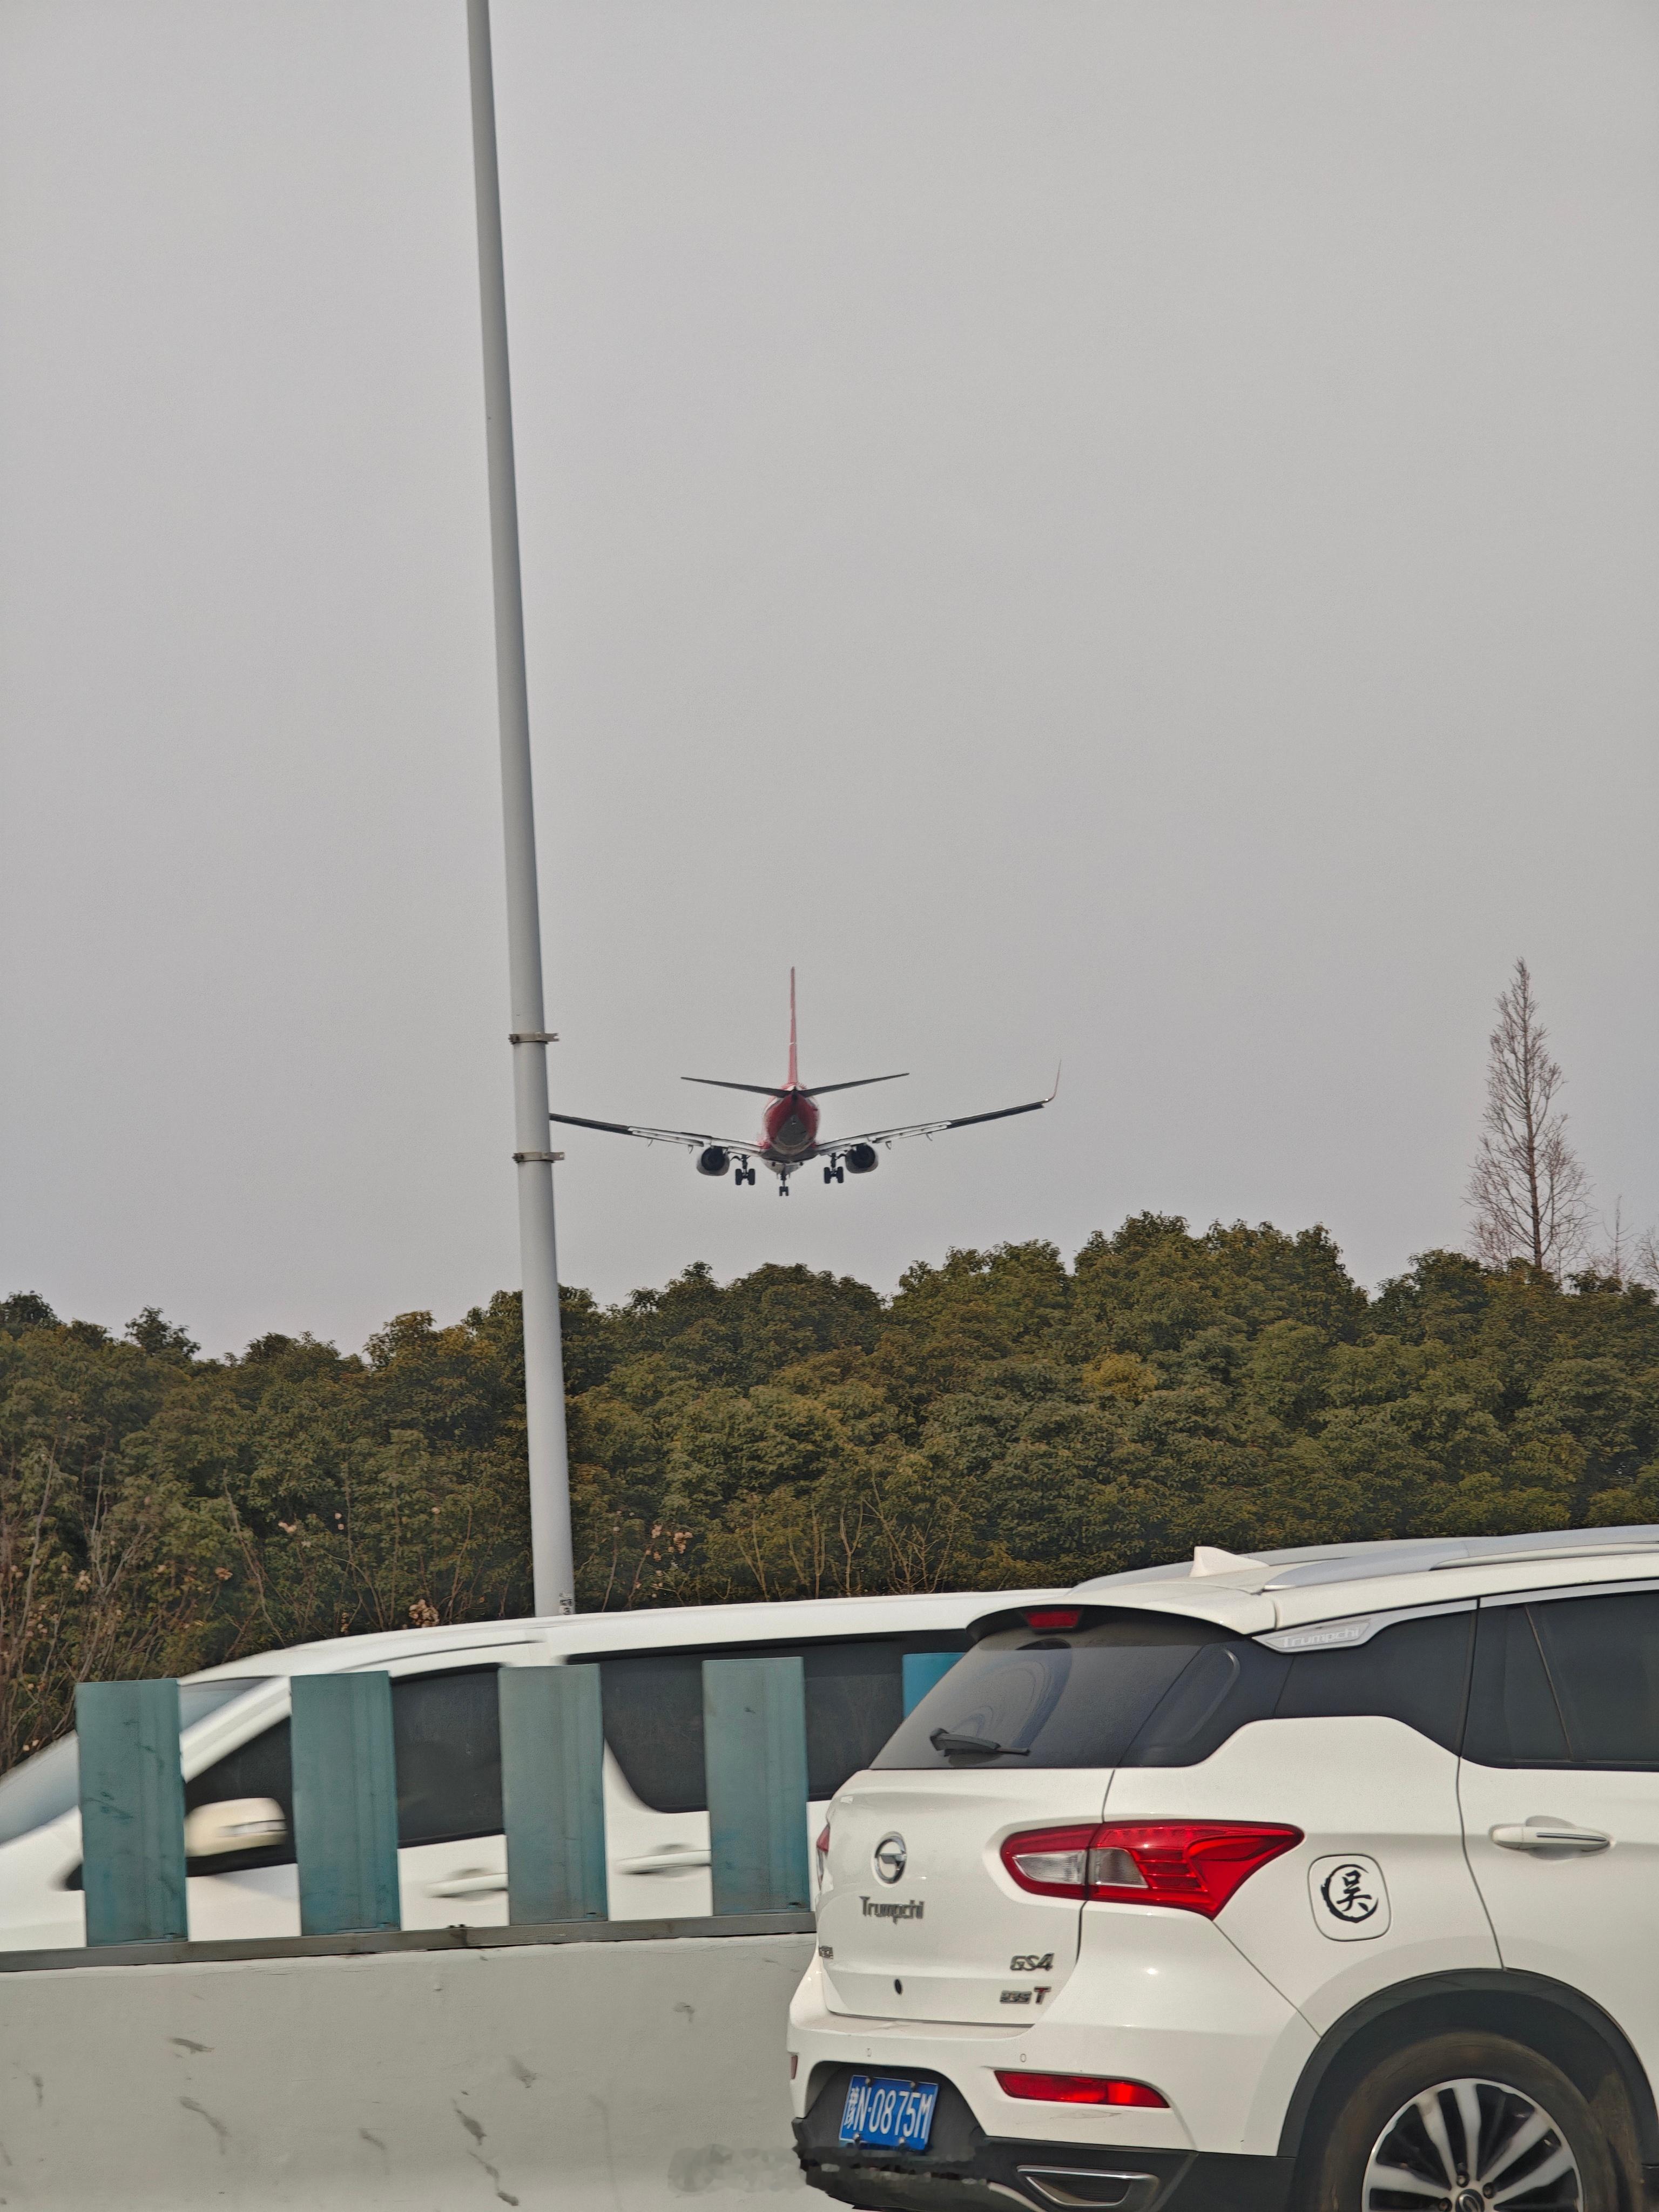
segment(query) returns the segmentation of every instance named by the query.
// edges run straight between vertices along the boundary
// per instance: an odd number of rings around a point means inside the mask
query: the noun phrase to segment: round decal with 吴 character
[[[1390,1923],[1389,1899],[1379,1863],[1370,1856],[1354,1854],[1317,1858],[1309,1869],[1310,1900],[1315,1921],[1322,1934],[1335,1941],[1366,1940],[1383,1934]]]

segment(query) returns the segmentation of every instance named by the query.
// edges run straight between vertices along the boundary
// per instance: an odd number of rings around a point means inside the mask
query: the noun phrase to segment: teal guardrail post
[[[903,1712],[908,1716],[942,1677],[955,1666],[962,1654],[955,1651],[905,1653],[902,1663]]]
[[[714,1913],[723,1915],[806,1909],[811,1902],[808,1873],[807,1784],[804,1667],[799,1656],[705,1660],[702,1668],[705,1753]]]
[[[603,1779],[604,1742],[600,1670],[597,1664],[502,1667],[498,1684],[509,1919],[517,1924],[605,1918],[608,1912]]]
[[[293,1676],[291,1739],[294,1816],[302,1933],[310,1936],[395,1929],[401,1925],[398,1855],[398,1811],[390,1676],[383,1671]]]
[[[81,1684],[76,1691],[86,1936],[89,1946],[188,1939],[183,1787],[179,1748],[179,1703],[177,1680],[163,1680]]]

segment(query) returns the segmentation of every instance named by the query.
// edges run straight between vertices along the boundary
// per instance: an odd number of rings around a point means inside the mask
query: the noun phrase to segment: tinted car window
[[[698,1655],[645,1653],[599,1662],[605,1737],[635,1795],[651,1808],[665,1814],[705,1809],[701,1663]]]
[[[1522,1604],[1480,1608],[1468,1723],[1463,1746],[1464,1756],[1480,1764],[1500,1766],[1565,1766],[1570,1760],[1566,1736],[1530,1608]]]
[[[868,1766],[902,1718],[902,1646],[874,1641],[823,1645],[804,1651],[809,1796],[817,1801],[830,1797],[853,1773]]]
[[[1462,1735],[1475,1615],[1470,1610],[1419,1617],[1386,1626],[1358,1647],[1334,1647],[1295,1655],[1274,1711],[1276,1717],[1328,1717],[1378,1716],[1396,1719],[1455,1753]]]
[[[1659,1770],[1659,1591],[1622,1591],[1589,1596],[1483,1608],[1467,1754],[1486,1765],[1572,1766]]]
[[[821,1639],[789,1645],[719,1646],[694,1651],[638,1653],[600,1660],[605,1738],[633,1791],[649,1808],[665,1813],[702,1811],[708,1806],[704,1775],[702,1665],[705,1657],[800,1656],[805,1676],[809,1795],[816,1801],[830,1797],[853,1773],[871,1764],[902,1717],[902,1661],[906,1651],[962,1650],[966,1637],[948,1633],[899,1638],[844,1640]]]
[[[72,1733],[13,1767],[0,1780],[0,1845],[54,1820],[76,1805],[79,1794],[78,1746]],[[264,1677],[242,1677],[212,1682],[179,1685],[180,1729],[185,1730],[225,1705],[263,1686]]]
[[[392,1683],[400,1844],[408,1845],[500,1833],[502,1825],[496,1667],[487,1667],[403,1678]],[[191,1873],[220,1873],[295,1862],[289,1722],[284,1718],[193,1778],[185,1787],[186,1808],[252,1796],[274,1799],[283,1808],[288,1834],[281,1844],[190,1862]]]
[[[258,1797],[274,1799],[283,1809],[286,1833],[282,1843],[245,1852],[225,1853],[189,1862],[188,1869],[192,1874],[229,1873],[256,1867],[293,1863],[295,1856],[289,1723],[284,1717],[191,1779],[185,1785],[186,1810],[232,1799]]]
[[[503,1825],[496,1666],[493,1665],[393,1680],[392,1702],[400,1844],[410,1845],[498,1834]]]
[[[1196,1653],[1140,1727],[1116,1763],[1130,1766],[1171,1766],[1194,1765],[1210,1755],[1247,1722],[1272,1717],[1293,1662],[1245,1638],[1212,1644]]]
[[[1529,1607],[1566,1731],[1570,1753],[1576,1765],[1629,1768],[1659,1768],[1659,1591],[1633,1591],[1537,1603]]]
[[[1011,1628],[988,1636],[915,1710],[874,1763],[878,1767],[1018,1765],[1024,1767],[1190,1765],[1209,1757],[1242,1726],[1271,1718],[1382,1717],[1396,1719],[1455,1752],[1462,1723],[1474,1616],[1468,1612],[1396,1623],[1360,1644],[1288,1656],[1196,1621],[1168,1615],[1127,1614],[1054,1637]],[[1000,1756],[969,1748],[974,1740],[1006,1745]]]
[[[921,1769],[946,1766],[1080,1767],[1115,1765],[1198,1655],[1238,1643],[1209,1624],[1176,1616],[1125,1613],[1060,1635],[1038,1634],[1022,1626],[996,1630],[981,1638],[907,1717],[872,1763],[878,1769]],[[1199,1707],[1224,1700],[1240,1679],[1240,1666],[1222,1659],[1213,1681],[1199,1693]],[[1191,1735],[1194,1723],[1191,1715],[1174,1725]]]

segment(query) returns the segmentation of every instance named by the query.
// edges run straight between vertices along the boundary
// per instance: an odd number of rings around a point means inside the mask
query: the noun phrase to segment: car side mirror
[[[260,1849],[285,1842],[288,1830],[283,1809],[276,1801],[264,1796],[216,1802],[198,1807],[187,1814],[185,1824],[185,1856],[193,1859]]]

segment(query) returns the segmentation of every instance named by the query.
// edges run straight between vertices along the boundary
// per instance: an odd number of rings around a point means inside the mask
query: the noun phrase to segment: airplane
[[[820,1139],[818,1099],[829,1093],[900,1079],[907,1073],[808,1087],[799,1082],[795,971],[790,970],[790,1018],[787,1075],[783,1086],[769,1086],[689,1077],[682,1080],[763,1095],[771,1102],[764,1110],[761,1135],[752,1142],[716,1138],[706,1133],[617,1123],[555,1112],[549,1119],[562,1124],[684,1146],[697,1152],[696,1169],[703,1176],[722,1179],[734,1168],[737,1186],[756,1184],[757,1163],[777,1176],[780,1196],[789,1195],[789,1177],[812,1160],[823,1160],[824,1183],[842,1184],[848,1171],[857,1176],[872,1172],[879,1164],[878,1149],[903,1137],[927,1135],[1040,1109],[1051,1102],[1059,1086],[1047,1097],[985,1113],[871,1131],[827,1142]]]

